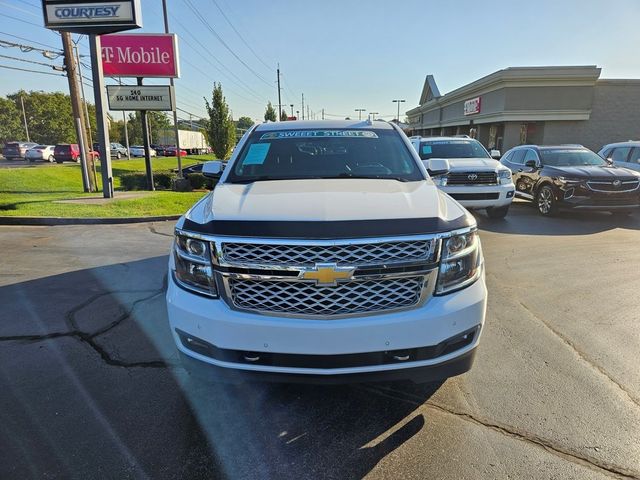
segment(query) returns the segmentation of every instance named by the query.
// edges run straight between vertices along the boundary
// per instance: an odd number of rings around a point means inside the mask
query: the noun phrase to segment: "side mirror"
[[[614,163],[613,159],[610,157],[606,158],[605,161],[606,161],[611,165],[615,164]]]
[[[533,169],[537,169],[538,167],[538,163],[534,160],[529,160],[525,162],[525,166]]]
[[[431,158],[433,159],[423,160],[423,164],[424,163],[430,176],[434,177],[448,174],[450,170],[449,163],[447,159],[441,159]]]
[[[490,156],[494,159],[499,159],[501,156],[501,152],[498,150],[492,149],[490,152]]]
[[[206,177],[211,178],[216,178],[220,177],[224,168],[223,162],[219,161],[210,161],[203,164],[202,170],[202,174]]]

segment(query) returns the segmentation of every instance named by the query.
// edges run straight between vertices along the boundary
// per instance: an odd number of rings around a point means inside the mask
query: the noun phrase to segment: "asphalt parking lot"
[[[0,227],[0,319],[0,478],[212,478],[273,479],[290,478],[381,479],[576,478],[640,478],[640,303],[640,214],[621,219],[605,214],[564,215],[544,219],[528,206],[516,203],[505,221],[490,221],[482,214],[477,214],[486,259],[489,300],[487,323],[473,370],[438,385],[374,384],[331,387],[269,384],[205,385],[191,378],[180,368],[168,329],[163,296],[167,255],[173,227],[170,223],[94,226]]]

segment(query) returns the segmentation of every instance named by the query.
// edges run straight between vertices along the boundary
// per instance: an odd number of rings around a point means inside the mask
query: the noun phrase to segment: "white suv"
[[[458,375],[471,368],[485,318],[487,296],[482,252],[474,218],[458,203],[437,189],[406,136],[395,125],[384,122],[333,121],[293,121],[258,124],[245,134],[223,172],[221,161],[203,164],[203,175],[222,175],[214,190],[198,202],[177,223],[169,264],[169,278],[166,298],[170,327],[185,367],[210,378],[242,378],[342,382],[406,379],[422,382]]]
[[[467,208],[472,209],[486,209],[487,215],[491,218],[505,218],[514,197],[515,189],[512,179],[511,171],[490,156],[480,142],[470,138],[457,137],[411,137],[411,142],[421,159],[447,159],[450,171],[447,175],[441,175],[433,179],[440,188]],[[499,152],[494,151],[499,157]]]

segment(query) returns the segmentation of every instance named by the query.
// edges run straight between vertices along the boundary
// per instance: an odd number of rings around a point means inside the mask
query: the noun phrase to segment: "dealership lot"
[[[531,206],[517,201],[505,221],[492,221],[477,213],[486,260],[489,303],[487,322],[474,368],[469,373],[438,385],[378,384],[331,387],[254,384],[209,386],[190,379],[179,366],[167,324],[163,295],[172,224],[35,227],[0,227],[3,258],[0,274],[0,390],[0,478],[362,478],[640,478],[640,335],[638,331],[640,278],[635,267],[640,261],[640,213],[623,219],[597,213],[541,218]]]

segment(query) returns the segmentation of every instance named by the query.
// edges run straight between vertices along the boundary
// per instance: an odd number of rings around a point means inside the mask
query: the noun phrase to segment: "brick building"
[[[608,143],[640,138],[640,80],[600,79],[601,69],[595,66],[571,66],[567,67],[513,67],[500,70],[444,95],[440,94],[432,74],[427,76],[418,106],[406,112],[410,123],[409,134],[422,136],[468,134],[478,139],[487,147],[503,151],[520,144],[543,144],[578,143],[595,150]]]

